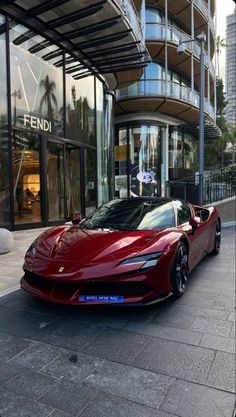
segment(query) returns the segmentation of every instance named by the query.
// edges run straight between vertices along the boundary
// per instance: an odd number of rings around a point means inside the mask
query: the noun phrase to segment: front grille
[[[119,281],[111,282],[98,282],[100,281],[92,282],[80,282],[82,283],[67,281],[69,282],[61,282],[47,279],[36,274],[32,272],[25,270],[25,278],[28,283],[34,287],[50,293],[52,288],[64,294],[68,293],[72,294],[81,289],[80,294],[91,295],[104,295],[137,296],[143,296],[150,292],[154,290],[147,285],[141,282],[117,282]]]

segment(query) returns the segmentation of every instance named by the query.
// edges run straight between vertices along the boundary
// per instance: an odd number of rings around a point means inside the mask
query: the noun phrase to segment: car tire
[[[219,218],[217,221],[215,232],[214,247],[210,254],[215,256],[219,254],[220,250],[221,242],[221,226]]]
[[[186,246],[187,245],[182,242],[180,242],[178,246],[175,258],[172,269],[172,275],[171,279],[172,283],[172,290],[173,294],[175,297],[179,297],[183,295],[185,291],[186,285],[188,278],[188,251]]]

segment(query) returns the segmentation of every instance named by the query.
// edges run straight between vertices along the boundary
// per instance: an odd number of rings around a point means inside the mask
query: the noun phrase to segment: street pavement
[[[18,289],[24,251],[41,230],[14,232],[15,248],[10,254],[0,255],[1,278],[0,297],[0,417],[194,417],[233,417],[235,402],[235,232],[233,227],[223,229],[221,254],[215,257],[207,256],[192,273],[185,295],[177,300],[170,298],[166,301],[148,308],[108,307],[69,307],[45,303]]]

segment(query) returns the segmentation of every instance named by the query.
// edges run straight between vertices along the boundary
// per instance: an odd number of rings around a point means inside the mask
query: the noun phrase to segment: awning
[[[54,59],[58,57],[57,66],[63,65],[63,60],[58,58],[62,56],[62,48],[78,61],[81,66],[75,65],[74,69],[70,66],[69,71],[76,79],[92,74],[115,74],[117,79],[117,73],[127,70],[131,71],[143,68],[150,60],[143,40],[142,27],[136,10],[131,2],[116,0],[50,0],[35,0],[31,2],[27,0],[0,0],[0,10],[28,28],[14,40],[14,45],[20,45],[34,38],[37,33],[43,36],[28,49],[30,53],[36,54],[40,51],[41,58],[55,65]],[[57,45],[56,49],[51,47]],[[34,5],[29,8],[29,4]]]
[[[222,136],[222,134],[221,130],[217,125],[213,124],[208,121],[205,121],[204,128],[204,135],[205,139],[216,139]],[[193,122],[195,123],[190,123],[186,124],[178,125],[178,129],[181,129],[183,132],[188,133],[192,135],[197,139],[199,139],[199,123],[197,122]]]

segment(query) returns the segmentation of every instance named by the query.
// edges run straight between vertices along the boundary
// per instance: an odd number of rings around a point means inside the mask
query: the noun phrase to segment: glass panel
[[[63,77],[62,68],[57,68],[52,65],[54,61],[59,59],[62,55],[51,60],[46,61],[41,58],[58,49],[55,45],[51,45],[38,51],[33,49],[46,39],[41,36],[33,33],[21,25],[16,25],[11,21],[10,40],[11,82],[12,112],[12,121],[13,125],[54,134],[61,136],[63,135],[63,114],[62,110],[63,104]],[[23,35],[28,35],[22,38]]]
[[[92,145],[95,145],[95,111],[94,88],[94,77],[90,76],[79,80],[74,79],[72,75],[68,74],[66,76],[66,137],[77,140],[79,142]],[[81,64],[78,62],[74,62],[66,67],[67,70]],[[72,74],[76,77],[76,71]]]
[[[70,218],[77,214],[81,214],[81,190],[80,167],[80,149],[77,147],[67,146],[66,155],[65,173],[66,181],[66,186],[67,208],[67,217]]]
[[[8,159],[9,155],[8,128],[7,101],[7,92],[6,69],[6,52],[5,45],[6,47],[5,34],[5,18],[0,14],[0,25],[1,29],[0,40],[0,63],[1,61],[0,70],[0,224],[8,225],[10,221],[9,192],[9,178],[8,174],[9,168],[9,163]]]
[[[98,206],[105,202],[109,199],[108,195],[109,190],[108,185],[108,167],[109,151],[108,144],[109,146],[108,139],[110,138],[104,135],[104,112],[105,114],[104,105],[104,101],[103,84],[98,80],[96,80],[96,109],[97,131],[97,166],[98,188]]]
[[[96,207],[97,206],[96,173],[96,151],[91,149],[84,150],[84,151],[85,173],[84,171],[85,185],[85,212],[86,216],[92,212]]]
[[[156,9],[147,9],[146,12],[146,23],[161,23],[164,18],[164,13]]]
[[[160,193],[160,174],[161,159],[160,136],[160,128],[157,126],[146,126],[144,125],[139,127],[133,127],[129,129],[130,145],[130,173],[131,195],[136,196],[149,196]]]
[[[127,186],[127,174],[128,176],[127,167],[128,156],[127,137],[127,128],[120,128],[117,133],[115,151],[115,197],[127,197],[128,193]]]
[[[47,182],[48,204],[48,221],[54,221],[66,218],[65,217],[65,213],[64,200],[65,196],[64,187],[64,178],[63,155],[63,145],[58,143],[48,142],[47,147]]]
[[[39,135],[29,134],[19,131],[13,131],[13,177],[14,191],[13,189],[14,197],[14,216],[15,224],[29,223],[34,222],[41,222],[40,189],[39,146]]]

